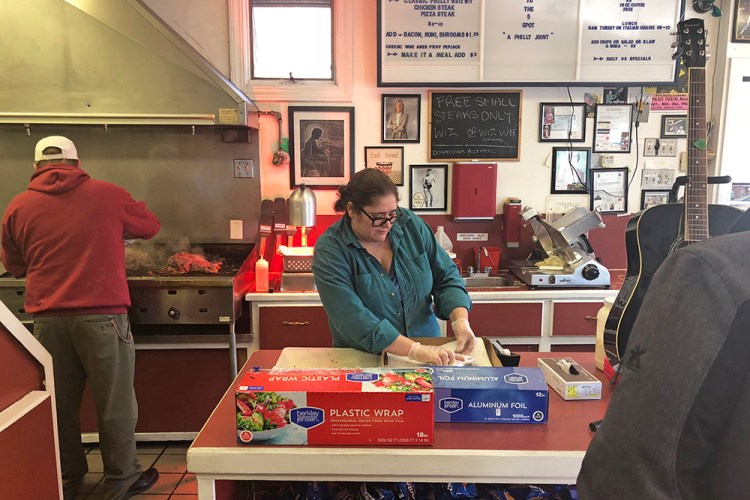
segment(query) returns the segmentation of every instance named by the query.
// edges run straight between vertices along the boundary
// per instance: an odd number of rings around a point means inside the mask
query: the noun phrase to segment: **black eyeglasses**
[[[396,209],[394,216],[388,217],[374,217],[369,214],[362,209],[360,209],[362,213],[366,215],[371,221],[373,227],[381,227],[386,225],[387,222],[393,224],[401,217],[402,213],[400,209]]]

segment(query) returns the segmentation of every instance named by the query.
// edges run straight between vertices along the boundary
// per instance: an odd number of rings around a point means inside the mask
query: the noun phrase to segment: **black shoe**
[[[158,481],[159,473],[155,468],[152,467],[141,473],[141,477],[132,484],[128,490],[125,498],[130,498],[130,497],[144,492],[151,488]]]

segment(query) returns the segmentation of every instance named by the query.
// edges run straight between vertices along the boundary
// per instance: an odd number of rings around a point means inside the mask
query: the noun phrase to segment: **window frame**
[[[339,101],[352,99],[353,69],[353,0],[332,0],[333,18],[332,20],[334,80],[301,80],[293,84],[286,80],[252,79],[250,70],[251,44],[251,36],[250,13],[252,0],[228,0],[229,12],[230,70],[230,78],[247,96],[256,101]]]

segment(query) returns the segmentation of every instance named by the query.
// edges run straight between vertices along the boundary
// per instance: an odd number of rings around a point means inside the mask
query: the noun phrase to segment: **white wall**
[[[420,144],[404,144],[405,165],[425,163],[427,158],[427,88],[377,88],[376,25],[376,1],[351,0],[354,6],[352,24],[356,27],[353,56],[355,62],[353,102],[322,103],[327,106],[355,106],[355,169],[363,168],[365,146],[380,144],[381,93],[417,93],[422,96],[421,139]],[[498,185],[498,213],[502,210],[502,201],[509,196],[519,196],[525,204],[543,210],[550,187],[550,168],[545,163],[554,146],[563,146],[567,143],[538,143],[539,102],[563,102],[569,100],[565,87],[524,87],[520,161],[500,162]],[[264,198],[289,195],[289,171],[285,168],[274,167],[271,163],[272,153],[278,149],[278,127],[275,119],[263,116],[260,132],[262,174],[261,191]],[[651,112],[649,122],[641,124],[637,131],[638,149],[634,141],[630,154],[615,154],[615,166],[628,166],[632,173],[637,164],[638,172],[630,187],[628,208],[632,212],[638,211],[640,203],[640,181],[642,169],[656,159],[642,157],[644,138],[659,137],[662,113]],[[178,0],[149,0],[150,4],[159,4],[164,16],[170,23],[188,27],[190,19],[199,19],[220,0],[203,3],[192,0],[189,10]],[[334,191],[316,190],[320,214],[331,213],[335,195]],[[714,48],[718,45],[719,20],[706,15],[704,19],[709,30],[709,40]],[[288,102],[259,102],[259,107],[264,110],[280,111],[286,120]],[[602,88],[570,87],[573,102],[582,102],[585,91],[602,94]],[[673,168],[678,175],[679,156],[660,158],[659,168]],[[591,147],[593,140],[593,119],[587,119],[586,143],[574,143],[573,146]],[[721,103],[717,101],[716,106],[709,102],[709,120],[720,123]],[[203,38],[209,35],[205,28],[191,33],[193,43],[206,44]],[[630,102],[640,94],[640,87],[630,87]],[[709,59],[706,75],[713,75],[714,62]],[[685,139],[679,139],[677,151],[686,151]],[[321,105],[321,102],[295,102],[291,105]],[[408,184],[401,191],[403,201],[408,197]],[[696,17],[696,13],[689,9],[687,17]],[[285,121],[283,128],[286,137],[289,130]],[[722,81],[722,71],[718,71],[718,81]],[[728,13],[721,22],[728,22]],[[707,77],[709,88],[713,79]],[[632,138],[636,142],[636,129]]]

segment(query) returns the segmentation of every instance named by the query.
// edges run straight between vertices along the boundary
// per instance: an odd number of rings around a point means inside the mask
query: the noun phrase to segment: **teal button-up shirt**
[[[436,317],[448,320],[450,312],[459,307],[471,308],[471,302],[457,268],[448,255],[437,243],[429,226],[411,211],[402,208],[403,215],[389,233],[396,275],[401,293],[401,300],[393,282],[378,260],[368,253],[357,239],[351,227],[351,220],[347,214],[327,230],[316,242],[312,266],[316,285],[323,305],[327,313],[334,346],[355,348],[366,352],[379,353],[389,345],[400,335],[411,337],[433,337],[441,335]]]

